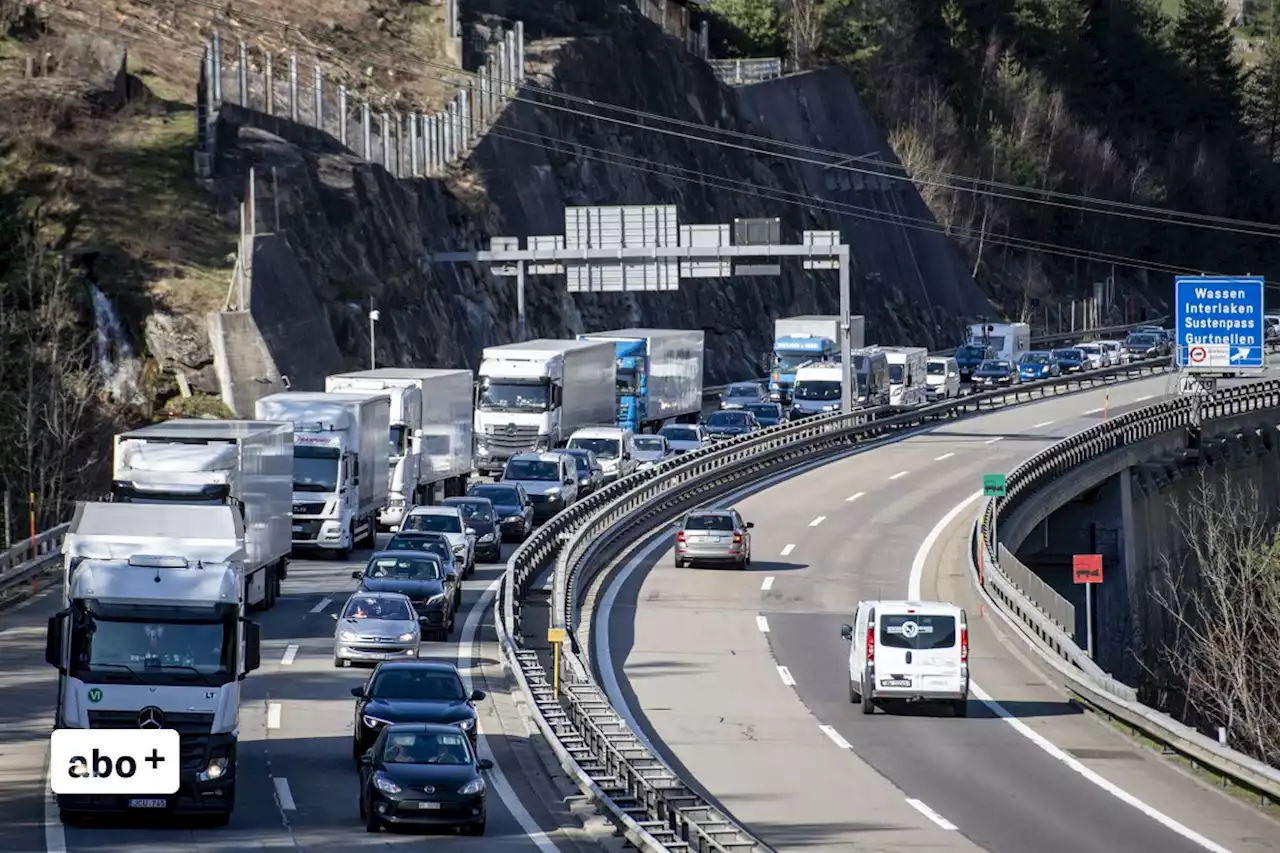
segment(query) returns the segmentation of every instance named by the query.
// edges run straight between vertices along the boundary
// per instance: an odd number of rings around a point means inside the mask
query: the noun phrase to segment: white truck
[[[579,341],[606,341],[615,343],[617,412],[617,425],[638,435],[647,428],[657,429],[669,422],[694,422],[701,413],[703,399],[703,372],[705,333],[699,330],[633,328],[578,335]]]
[[[252,608],[269,609],[275,605],[287,568],[292,546],[291,525],[293,470],[293,431],[291,425],[271,422],[177,419],[148,426],[115,436],[111,498],[117,502],[148,504],[225,504],[236,506],[244,519],[246,532],[244,569],[246,603]]]
[[[375,542],[377,514],[388,503],[390,398],[386,393],[359,394],[355,393],[281,392],[256,401],[256,418],[293,424],[292,547],[330,551],[340,560],[347,559],[352,549]]]
[[[390,399],[390,486],[387,506],[379,513],[378,523],[386,528],[399,527],[407,510],[418,504],[434,504],[439,499],[465,495],[471,468],[474,387],[472,374],[469,370],[389,367],[328,376],[324,390],[331,393],[386,393]]]
[[[843,375],[841,363],[837,362],[817,362],[800,365],[796,370],[791,405],[791,417],[795,419],[841,411],[843,391]]]
[[[617,419],[615,349],[614,342],[541,339],[485,348],[479,370],[474,427],[475,443],[474,466],[483,475],[500,476],[507,459],[518,452],[540,452],[562,447],[573,432],[583,426],[615,423]]]
[[[72,824],[94,812],[143,812],[200,814],[223,826],[234,809],[238,774],[237,747],[241,681],[260,664],[260,627],[246,618],[245,521],[232,505],[78,503],[62,546],[65,557],[64,608],[48,620],[45,661],[59,670],[55,727],[77,729],[174,729],[180,737],[180,789],[175,793],[116,795],[60,795],[56,797],[62,821]]]
[[[927,373],[928,349],[920,347],[893,346],[882,348],[889,363],[890,379],[890,406],[906,407],[926,404],[928,394]]]
[[[992,347],[998,359],[1007,360],[1016,364],[1026,352],[1031,351],[1031,329],[1028,323],[978,323],[970,325],[969,332],[971,342]]]

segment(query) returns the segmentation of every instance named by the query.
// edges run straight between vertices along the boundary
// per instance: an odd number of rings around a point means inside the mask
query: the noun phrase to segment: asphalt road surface
[[[755,524],[750,569],[674,569],[668,529],[625,558],[592,614],[594,661],[615,705],[638,718],[646,737],[734,815],[780,851],[917,850],[1070,853],[1085,851],[1280,851],[1280,825],[1181,772],[1073,708],[997,631],[998,619],[981,611],[968,577],[965,543],[979,504],[951,512],[980,490],[982,473],[1006,472],[1033,453],[1110,415],[1153,403],[1176,389],[1176,378],[1159,377],[1047,400],[928,429],[905,439],[780,480],[734,504]],[[961,602],[968,610],[974,687],[967,719],[926,708],[865,716],[848,700],[847,645],[838,632],[862,598],[906,598],[914,569],[919,594]]]

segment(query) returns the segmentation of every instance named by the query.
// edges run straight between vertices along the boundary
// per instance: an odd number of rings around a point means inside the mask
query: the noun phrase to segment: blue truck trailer
[[[623,329],[578,335],[580,341],[614,342],[616,351],[617,425],[639,433],[675,421],[693,421],[701,414],[703,390],[704,331],[673,329]]]

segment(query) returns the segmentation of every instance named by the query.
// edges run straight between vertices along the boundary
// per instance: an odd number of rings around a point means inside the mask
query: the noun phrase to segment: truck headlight
[[[197,774],[198,780],[204,782],[216,780],[224,776],[226,772],[228,764],[228,760],[226,757],[212,758],[203,771]]]

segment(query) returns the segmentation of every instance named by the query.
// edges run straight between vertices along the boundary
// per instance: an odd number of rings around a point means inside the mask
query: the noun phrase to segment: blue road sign
[[[1209,370],[1256,369],[1265,367],[1264,346],[1264,278],[1257,277],[1176,277],[1175,282],[1175,329],[1178,366]]]

